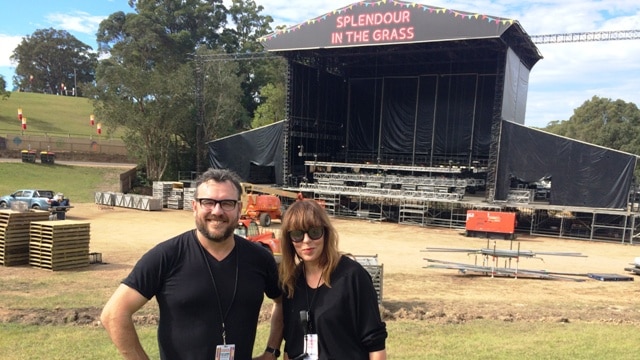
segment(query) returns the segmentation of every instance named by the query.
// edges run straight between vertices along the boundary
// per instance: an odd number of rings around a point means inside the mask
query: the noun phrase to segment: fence
[[[0,150],[28,150],[62,152],[95,153],[114,155],[127,155],[127,150],[123,141],[119,139],[107,139],[100,136],[80,137],[39,135],[19,134],[13,134],[9,133],[4,135],[0,135]]]

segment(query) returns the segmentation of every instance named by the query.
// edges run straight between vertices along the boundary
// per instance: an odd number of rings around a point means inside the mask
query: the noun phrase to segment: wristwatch
[[[266,353],[270,353],[274,355],[275,358],[278,358],[281,354],[280,350],[267,346],[267,348],[265,350]]]

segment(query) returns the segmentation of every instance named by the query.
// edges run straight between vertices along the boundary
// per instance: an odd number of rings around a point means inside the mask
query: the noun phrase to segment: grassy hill
[[[54,165],[49,165],[26,163],[6,163],[0,162],[0,196],[7,195],[19,189],[42,188],[64,193],[73,203],[90,203],[94,201],[94,195],[96,191],[120,191],[119,184],[119,174],[124,172],[128,169],[118,168],[75,166],[58,164]]]
[[[20,92],[12,92],[8,100],[0,100],[0,134],[21,132],[21,123],[18,117],[18,108],[22,108],[23,116],[27,118],[27,128],[26,133],[37,135],[47,134],[57,136],[85,137],[96,133],[96,127],[90,125],[89,117],[93,112],[93,106],[88,98]],[[105,130],[103,126],[103,135]]]

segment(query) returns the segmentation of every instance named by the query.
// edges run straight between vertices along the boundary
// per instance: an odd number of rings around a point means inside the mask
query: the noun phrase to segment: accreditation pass
[[[215,360],[234,360],[235,350],[235,345],[233,344],[230,344],[226,345],[217,345],[216,349]]]

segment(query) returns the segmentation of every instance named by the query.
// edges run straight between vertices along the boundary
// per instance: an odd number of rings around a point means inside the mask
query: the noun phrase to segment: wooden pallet
[[[80,268],[84,267],[89,266],[89,257],[88,252],[84,255],[77,255],[72,257],[60,258],[50,258],[46,257],[40,258],[36,257],[29,253],[29,265],[40,268],[54,271],[67,269]]]
[[[70,220],[64,220],[60,221],[38,222],[31,223],[30,231],[29,254],[29,265],[54,271],[72,269],[84,267],[89,265],[90,224],[85,222]]]
[[[0,247],[0,251],[4,254],[8,254],[8,255],[21,253],[24,252],[28,252],[28,250],[29,246],[24,244],[17,244],[13,245],[1,244]]]
[[[30,244],[33,243],[41,244],[44,246],[48,245],[77,244],[84,244],[89,242],[89,237],[88,233],[86,234],[77,234],[73,236],[67,236],[41,237],[32,235],[30,238]]]
[[[29,231],[31,222],[48,220],[49,215],[48,211],[32,210],[22,212],[11,210],[0,210],[0,264],[6,266],[12,266],[28,264]]]
[[[67,259],[63,260],[49,261],[39,261],[35,259],[29,259],[29,265],[39,268],[47,270],[55,271],[75,269],[81,268],[89,266],[89,259],[87,254],[87,257]]]
[[[5,245],[24,244],[28,244],[29,240],[29,235],[28,230],[18,231],[20,230],[13,230],[9,231],[0,233],[0,243]]]
[[[23,236],[28,238],[29,236],[29,226],[20,227],[10,226],[8,227],[0,227],[0,239],[4,241],[9,241],[13,239],[11,238]]]
[[[43,242],[36,240],[32,239],[29,244],[28,248],[32,251],[42,251],[46,252],[59,251],[88,248],[89,244],[89,239],[81,239],[77,241],[71,242]]]
[[[48,220],[49,215],[48,211],[40,210],[31,210],[24,212],[19,212],[19,211],[3,209],[4,210],[0,210],[0,226],[9,224],[16,225],[26,225],[28,226],[30,222],[35,221],[41,221]]]
[[[0,264],[7,267],[15,266],[24,265],[28,264],[29,258],[29,257],[28,253],[26,253],[18,256],[19,255],[9,257],[5,257],[1,262],[0,260]]]
[[[32,233],[33,232],[44,234],[57,234],[70,233],[85,232],[90,228],[90,224],[87,222],[72,220],[62,220],[60,221],[42,221],[32,222],[30,228]]]

